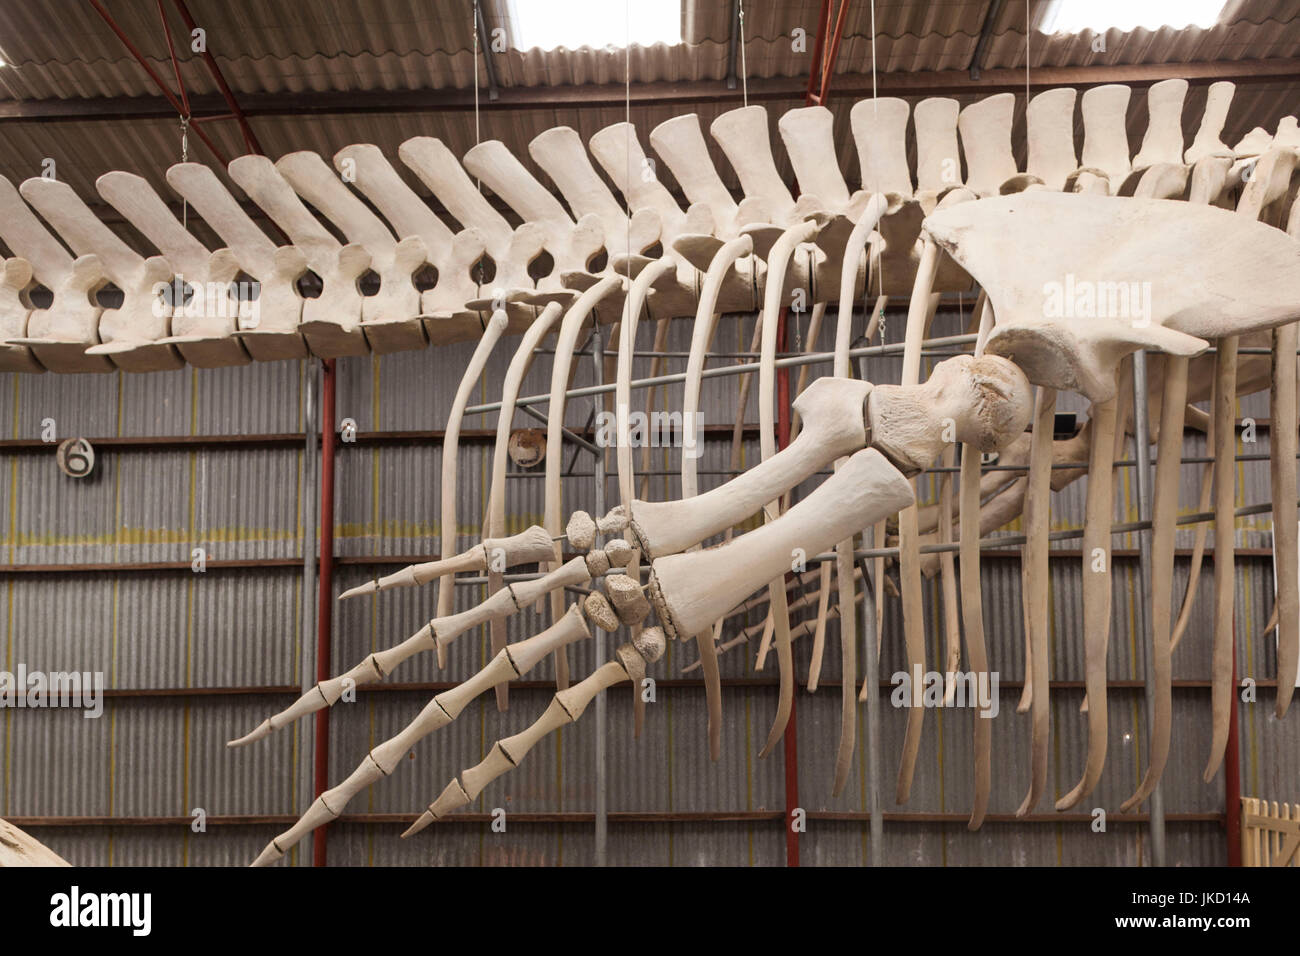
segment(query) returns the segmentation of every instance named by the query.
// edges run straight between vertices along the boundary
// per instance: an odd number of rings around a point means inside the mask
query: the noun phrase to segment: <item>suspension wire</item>
[[[189,116],[182,116],[180,119],[181,135],[181,163],[187,163],[189,150],[188,144]],[[182,196],[182,226],[187,229],[187,221],[188,205],[186,197]]]
[[[741,74],[743,105],[748,107],[747,86],[747,74],[744,25],[745,18],[744,9],[744,0],[738,0],[738,11],[740,42]]]
[[[478,8],[479,0],[470,0],[471,9],[470,14],[473,26],[474,48],[474,68],[473,91],[475,147],[480,144],[479,64],[480,48],[480,38],[478,24]],[[482,292],[483,265],[481,256],[476,264],[476,292],[481,298]],[[476,175],[475,182],[478,192],[482,196],[482,188],[481,181]],[[486,325],[481,310],[479,316],[480,323],[486,332]]]
[[[877,57],[876,50],[876,33],[875,0],[870,1],[871,24],[871,63],[873,118],[878,120]],[[872,256],[868,245],[867,270],[867,278],[864,296],[864,313],[871,298],[870,292]],[[882,307],[878,327],[882,346],[886,341],[886,312]],[[883,256],[878,258],[879,280],[878,287],[882,295],[884,287]],[[877,169],[873,184],[873,195],[879,195],[879,182]],[[871,318],[868,314],[866,321],[869,327]]]

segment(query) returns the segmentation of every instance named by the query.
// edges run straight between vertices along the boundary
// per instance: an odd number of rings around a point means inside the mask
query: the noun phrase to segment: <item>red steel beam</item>
[[[221,70],[215,59],[205,45],[201,55],[230,110],[230,115],[238,122],[248,153],[263,154],[262,149],[234,95],[227,83]],[[197,24],[187,7],[185,0],[173,0],[174,5],[191,33],[197,28]]]
[[[176,111],[179,117],[188,120],[190,115],[188,106],[179,101],[148,62],[141,51],[136,47],[99,0],[87,0],[106,23]],[[201,128],[196,127],[194,131],[223,166],[227,164],[223,154],[214,143]]]
[[[333,596],[332,587],[334,536],[335,387],[336,379],[335,359],[322,360],[321,452],[319,568],[318,583],[318,627],[316,665],[317,683],[331,678],[331,649]],[[329,787],[329,707],[317,712],[315,722],[314,785],[315,797],[321,796]],[[327,826],[316,828],[313,837],[313,866],[326,866],[327,850]]]

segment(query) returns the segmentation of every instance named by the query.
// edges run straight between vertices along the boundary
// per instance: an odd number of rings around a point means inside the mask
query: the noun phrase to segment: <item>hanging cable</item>
[[[745,41],[744,22],[745,18],[743,0],[738,1],[738,13],[740,40],[741,74],[743,105],[748,107],[747,86],[747,74]]]

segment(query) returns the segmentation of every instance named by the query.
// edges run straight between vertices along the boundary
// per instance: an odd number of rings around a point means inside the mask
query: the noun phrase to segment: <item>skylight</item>
[[[1226,4],[1224,0],[1056,0],[1048,5],[1038,30],[1044,33],[1078,33],[1088,30],[1101,34],[1110,28],[1128,32],[1140,27],[1153,30],[1166,25],[1175,28],[1195,27],[1208,28],[1217,23]]]
[[[538,48],[549,50],[562,46],[573,49],[583,46],[625,48],[629,43],[647,46],[656,43],[675,45],[681,42],[681,0],[635,0],[631,3],[612,0],[508,0],[507,7],[514,47],[518,49]]]

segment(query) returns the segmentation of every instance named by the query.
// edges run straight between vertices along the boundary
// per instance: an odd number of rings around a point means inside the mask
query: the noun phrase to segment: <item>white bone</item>
[[[1081,162],[1083,167],[1099,170],[1108,177],[1110,193],[1116,194],[1129,173],[1131,168],[1127,131],[1127,113],[1131,90],[1127,85],[1108,84],[1087,89],[1081,97],[1081,110],[1085,131]]]
[[[1208,88],[1205,108],[1200,125],[1192,143],[1184,155],[1184,163],[1192,165],[1207,155],[1227,155],[1232,153],[1220,138],[1235,91],[1235,84],[1228,81],[1218,81]]]
[[[778,128],[792,164],[801,194],[815,196],[821,203],[820,208],[838,212],[844,211],[849,204],[850,194],[836,159],[837,152],[834,137],[834,116],[824,105],[791,109],[784,113],[778,122]]]
[[[1149,88],[1147,96],[1149,119],[1142,145],[1132,164],[1134,169],[1141,169],[1161,163],[1181,164],[1183,160],[1183,138],[1182,111],[1188,84],[1185,79],[1169,79],[1154,84]]]
[[[697,552],[670,555],[654,560],[651,592],[660,602],[659,611],[667,611],[666,628],[672,627],[670,636],[687,637],[707,628],[746,595],[789,570],[790,556],[797,547],[812,555],[829,548],[849,529],[865,528],[880,516],[894,513],[913,501],[910,485],[880,452],[869,449],[854,454],[846,464],[808,497],[791,508],[785,515],[720,547]]]
[[[660,230],[658,216],[649,210],[642,210],[629,217],[594,169],[577,133],[569,127],[555,127],[540,134],[529,143],[529,154],[555,183],[577,217],[595,215],[604,228],[604,245],[612,261],[615,257],[641,253],[658,239]]]
[[[738,207],[730,192],[723,183],[713,163],[696,114],[692,113],[668,119],[654,128],[649,137],[651,145],[668,166],[692,205],[700,204],[709,210],[715,228],[714,235],[721,240],[733,238],[739,229]]]
[[[1027,110],[1027,171],[1050,189],[1059,191],[1064,189],[1067,179],[1077,168],[1074,140],[1074,114],[1076,91],[1072,88],[1064,87],[1045,91],[1031,98]]]
[[[209,167],[196,163],[181,163],[169,167],[166,176],[170,185],[194,207],[226,244],[237,260],[240,270],[253,277],[259,284],[256,326],[235,332],[253,358],[262,361],[305,357],[309,354],[304,340],[297,330],[302,315],[303,301],[296,284],[307,268],[306,256],[294,246],[277,247],[243,210]]]
[[[396,242],[388,227],[351,191],[319,154],[311,151],[299,151],[282,156],[275,164],[277,170],[298,194],[341,230],[350,244],[363,248],[369,256],[369,269],[378,275],[380,284],[377,294],[363,298],[361,314],[370,347],[378,353],[421,348],[426,340],[420,315],[419,294],[412,281],[413,273],[427,261],[428,253],[419,236],[408,236]]]
[[[888,97],[867,99],[856,102],[850,111],[850,122],[858,153],[862,188],[873,193],[896,193],[905,198],[910,198],[913,193],[913,184],[906,152],[906,132],[910,109],[906,99]]]
[[[1141,346],[1187,355],[1199,354],[1210,340],[1235,331],[1246,333],[1300,319],[1300,276],[1294,268],[1297,244],[1279,230],[1214,207],[1137,198],[1082,197],[1046,192],[1031,192],[968,203],[930,215],[926,230],[987,289],[998,321],[988,347],[994,354],[1011,354],[1035,383],[1079,390],[1096,402],[1114,394],[1114,373],[1120,358]],[[1145,323],[1117,317],[1081,322],[1048,318],[1048,283],[1063,283],[1067,273],[1150,289],[1151,319]],[[975,235],[1004,234],[1012,228],[1025,238],[1012,260],[974,242]],[[1068,218],[1073,227],[1063,234],[1056,225]]]
[[[27,346],[7,344],[8,340],[24,338],[27,334],[28,318],[32,310],[23,300],[22,295],[32,281],[32,270],[30,264],[24,259],[18,257],[6,258],[0,257],[0,371],[39,373],[45,370],[36,360]]]
[[[544,232],[546,249],[554,261],[554,270],[537,283],[539,289],[553,292],[561,289],[561,278],[567,273],[586,272],[592,259],[599,253],[604,241],[604,230],[597,216],[584,216],[576,224],[556,198],[532,176],[515,155],[499,141],[491,140],[479,144],[466,153],[463,161],[465,168],[495,192],[526,222],[536,223]]]
[[[20,187],[20,193],[60,234],[78,256],[97,256],[105,276],[121,289],[124,298],[120,307],[104,309],[99,322],[99,337],[106,345],[89,349],[87,354],[102,354],[111,345],[118,366],[127,370],[150,371],[181,367],[183,363],[172,348],[156,343],[167,335],[171,308],[161,301],[158,289],[173,277],[173,268],[163,256],[145,259],[131,249],[99,220],[67,184],[57,180],[39,177],[27,180]]]
[[[370,254],[359,245],[342,246],[306,208],[292,187],[268,158],[258,155],[244,155],[233,160],[228,167],[229,175],[284,232],[305,257],[307,266],[322,279],[322,295],[304,301],[300,327],[313,353],[324,358],[365,354],[367,350],[364,334],[359,327],[362,316],[362,298],[357,283],[370,264]]]
[[[352,170],[354,185],[374,204],[400,237],[417,236],[423,243],[429,261],[437,270],[437,284],[421,294],[419,309],[427,316],[438,316],[426,320],[426,328],[433,344],[450,343],[482,330],[477,315],[465,315],[465,303],[478,298],[478,289],[470,273],[472,267],[481,257],[485,247],[483,237],[472,229],[456,236],[401,177],[378,147],[370,144],[354,144],[339,151],[333,159],[337,168]]]
[[[763,222],[785,225],[794,208],[794,199],[777,171],[771,148],[767,112],[764,107],[755,105],[732,110],[722,114],[710,125],[710,133],[721,148],[735,171],[747,199],[760,204]]]
[[[466,229],[473,228],[479,232],[496,269],[490,290],[480,288],[480,294],[487,293],[493,298],[517,290],[532,289],[533,283],[527,267],[543,248],[544,234],[538,225],[526,222],[517,230],[512,230],[505,218],[486,200],[449,149],[438,139],[421,136],[404,141],[398,149],[399,157],[424,183]]]
[[[957,136],[959,105],[956,100],[945,98],[927,98],[917,104],[913,113],[917,147],[917,167],[916,172],[917,192],[936,195],[963,183]]]
[[[11,183],[0,176],[0,237],[15,254],[30,264],[34,279],[52,291],[53,299],[49,308],[34,309],[28,319],[26,337],[11,339],[10,343],[31,347],[32,354],[44,368],[60,372],[108,372],[114,367],[106,357],[85,355],[85,348],[98,342],[98,323],[102,308],[95,303],[93,295],[107,280],[98,257],[94,255],[79,256],[76,261],[39,221]]]
[[[958,120],[961,142],[966,162],[966,186],[980,196],[998,195],[1003,184],[1015,177],[1018,172],[1011,146],[1011,129],[1015,96],[1009,92],[983,98],[961,110]]]
[[[194,291],[190,302],[171,310],[170,332],[176,348],[188,363],[196,367],[216,367],[246,364],[252,359],[241,342],[233,336],[241,317],[241,302],[232,295],[229,285],[237,276],[239,264],[234,254],[226,249],[213,254],[186,230],[146,180],[132,174],[114,171],[101,176],[96,183],[99,193],[161,251],[176,272]],[[208,285],[228,285],[224,295]],[[109,317],[107,311],[101,322],[101,332]]]

